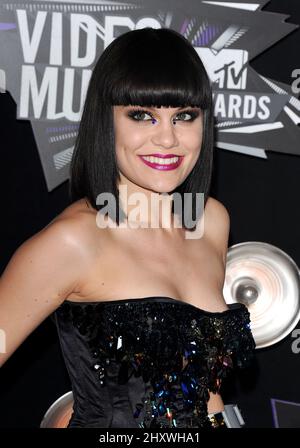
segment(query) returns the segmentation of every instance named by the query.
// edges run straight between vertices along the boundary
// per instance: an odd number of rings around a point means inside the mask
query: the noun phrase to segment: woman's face
[[[118,166],[122,183],[129,181],[143,188],[157,192],[171,192],[185,180],[195,165],[200,153],[203,131],[203,116],[200,108],[170,108],[164,107],[158,108],[135,106],[113,106],[114,119],[116,154]]]

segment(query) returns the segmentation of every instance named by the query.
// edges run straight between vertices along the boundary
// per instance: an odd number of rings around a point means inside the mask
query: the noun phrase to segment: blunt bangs
[[[144,28],[144,29],[128,32],[123,42],[122,52],[118,56],[117,67],[113,70],[107,84],[107,94],[112,105],[136,105],[158,107],[183,107],[187,106],[198,107],[204,110],[208,108],[210,103],[210,84],[204,67],[193,46],[176,31],[168,29],[160,29]],[[112,50],[110,62],[117,59]],[[138,38],[141,33],[141,39]]]

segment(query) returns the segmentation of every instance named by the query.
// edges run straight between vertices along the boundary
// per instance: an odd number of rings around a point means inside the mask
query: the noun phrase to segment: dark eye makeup
[[[135,121],[151,121],[155,120],[155,119],[151,111],[144,109],[140,108],[136,108],[128,111],[128,117],[134,120]],[[180,116],[179,117],[189,116],[191,117],[187,119],[185,118],[181,118],[178,120],[175,117],[175,121],[181,121],[191,122],[195,120],[200,114],[200,110],[191,109],[187,109],[182,111],[181,111],[176,114],[176,117]],[[146,119],[142,119],[144,115],[148,115],[150,118]]]

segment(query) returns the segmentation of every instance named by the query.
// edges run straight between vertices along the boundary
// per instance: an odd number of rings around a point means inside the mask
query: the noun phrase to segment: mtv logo
[[[200,57],[210,78],[213,83],[218,83],[219,89],[246,89],[247,77],[248,51],[237,49],[222,49],[221,51],[217,52],[209,48],[195,47],[195,49]]]

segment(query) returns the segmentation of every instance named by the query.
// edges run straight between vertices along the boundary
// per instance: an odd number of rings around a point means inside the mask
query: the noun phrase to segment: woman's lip
[[[161,170],[165,171],[170,170],[176,169],[181,163],[183,159],[183,156],[173,156],[175,157],[179,157],[177,162],[166,165],[159,164],[155,163],[153,163],[144,159],[143,160],[143,156],[139,155],[140,159],[148,166],[154,169]]]

